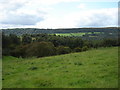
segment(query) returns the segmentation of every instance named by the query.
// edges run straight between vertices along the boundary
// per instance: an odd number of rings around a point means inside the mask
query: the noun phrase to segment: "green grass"
[[[84,52],[78,53],[74,53],[63,55],[55,56],[40,58],[32,58],[28,59],[16,58],[9,56],[3,57],[3,88],[114,88],[118,87],[118,51],[118,47],[111,47],[109,48],[105,48],[95,49]]]
[[[84,33],[58,33],[55,35],[59,36],[57,35],[64,36],[82,36],[86,34]]]
[[[89,35],[93,33],[91,32],[82,32],[80,33],[56,33],[57,37],[58,35],[63,36],[82,36],[86,34],[90,34]],[[94,34],[101,34],[101,32],[94,32]],[[54,35],[53,33],[52,35]]]

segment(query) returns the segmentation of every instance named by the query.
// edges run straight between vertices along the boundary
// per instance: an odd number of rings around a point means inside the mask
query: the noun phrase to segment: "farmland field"
[[[64,36],[82,36],[86,34],[90,34],[89,35],[93,33],[91,32],[88,32],[84,33],[86,32],[83,32],[79,33],[56,33],[55,35],[59,36],[57,35]],[[104,32],[102,32],[93,32],[95,34],[100,34]]]
[[[74,53],[62,55],[46,57],[42,58],[34,58],[36,57],[31,58],[27,58],[25,59],[21,58],[17,58],[10,56],[4,56],[3,59],[3,79],[2,77],[3,83],[3,88],[117,88],[118,86],[118,47],[111,47],[107,48],[104,48],[94,49],[87,51],[78,53]]]
[[[64,36],[82,36],[86,34],[84,33],[58,33],[55,35],[59,36],[57,35]]]

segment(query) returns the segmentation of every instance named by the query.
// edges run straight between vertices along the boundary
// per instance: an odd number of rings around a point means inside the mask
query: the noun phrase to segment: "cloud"
[[[86,5],[86,4],[83,3],[78,6],[77,7],[81,9],[85,9]]]
[[[49,18],[51,19],[47,19],[42,22],[38,23],[37,23],[36,27],[41,28],[70,28],[75,27],[75,26],[74,22],[68,21],[66,19],[54,18]]]
[[[3,11],[3,13],[0,13],[0,24],[7,24],[22,25],[35,25],[36,23],[41,21],[44,20],[44,16],[42,16],[46,13],[40,11],[39,10],[37,14],[36,11],[32,12],[34,11],[24,10],[17,10],[13,11],[15,10],[11,10],[9,11]]]
[[[29,2],[27,3],[32,4],[39,5],[37,4],[42,5],[46,5],[44,6],[50,5],[54,5],[59,3],[68,2],[77,2],[81,0],[29,0]]]
[[[64,16],[61,15],[61,17],[57,16],[59,17],[53,17],[49,16],[43,21],[39,23],[37,23],[37,27],[48,28],[72,28],[87,27],[97,27],[112,26],[117,26],[118,20],[118,9],[116,8],[109,8],[107,9],[102,9],[96,10],[98,9],[92,10],[91,10],[72,12],[68,14],[67,14]]]
[[[42,21],[44,19],[41,17],[37,17],[33,15],[24,15],[26,14],[22,15],[18,15],[12,14],[13,15],[8,14],[10,15],[8,16],[0,22],[2,23],[0,24],[6,24],[19,25],[34,25],[38,22]]]
[[[31,7],[27,6],[27,0],[3,0],[5,1],[1,1],[0,4],[0,24],[4,24],[5,26],[5,24],[18,25],[35,25],[36,23],[41,21],[44,20],[44,16],[42,16],[46,14],[44,12],[37,9],[32,9]]]
[[[109,26],[113,26],[117,25],[117,8],[101,9],[87,10],[88,7],[87,6],[85,3],[86,2],[92,2],[90,1],[98,2],[107,1],[105,0],[96,0],[98,1],[92,0],[1,0],[0,3],[0,26],[4,28],[8,27],[26,27],[45,28],[64,28],[83,27],[90,27]],[[58,8],[53,7],[56,5],[60,5],[60,3],[69,4],[71,4],[71,8],[73,6],[71,2],[77,2],[81,4],[77,4],[75,8],[72,9],[69,13],[65,12],[63,12],[63,10],[67,8],[64,7],[61,7],[58,12],[57,9]],[[119,0],[109,0],[109,1],[116,2]],[[67,7],[68,10],[70,8],[68,7]],[[85,2],[84,3],[80,3],[83,2]],[[56,12],[57,10],[57,13]],[[58,15],[59,14],[61,15]]]
[[[82,26],[89,27],[96,27],[111,26],[117,26],[118,22],[118,9],[116,8],[111,8],[107,9],[104,9],[94,10],[83,12],[82,15],[78,14],[80,17],[78,17],[78,21],[77,24],[78,22],[77,26],[80,27],[84,27]]]

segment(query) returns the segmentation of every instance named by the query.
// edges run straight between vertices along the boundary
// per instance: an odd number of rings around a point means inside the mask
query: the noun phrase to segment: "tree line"
[[[51,56],[55,55],[66,54],[75,52],[79,52],[86,51],[92,48],[107,47],[115,46],[119,46],[120,44],[118,41],[118,39],[111,39],[105,38],[101,40],[83,40],[83,39],[79,37],[59,36],[47,34],[33,34],[31,35],[25,34],[21,36],[18,36],[14,34],[6,35],[3,32],[2,37],[2,52],[3,50],[2,54],[3,56],[7,55],[11,56],[27,58],[28,57],[40,57]]]
[[[2,29],[2,33],[3,32],[6,34],[14,34],[18,35],[29,34],[36,34],[43,33],[52,34],[55,33],[53,34],[58,33],[79,33],[77,32],[81,33],[80,32],[84,33],[91,32],[104,32],[105,34],[105,35],[109,33],[112,33],[116,35],[118,34],[120,28],[118,27],[109,27],[107,28],[68,28],[64,29],[66,28],[60,29],[44,29],[30,28],[21,28],[7,29]],[[113,36],[114,38],[114,35]]]

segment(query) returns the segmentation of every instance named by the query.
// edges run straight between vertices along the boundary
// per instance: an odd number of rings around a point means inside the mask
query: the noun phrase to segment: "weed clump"
[[[74,65],[78,65],[78,66],[83,64],[80,62],[75,62]]]
[[[30,67],[29,70],[34,70],[38,69],[38,67]]]
[[[37,80],[35,83],[36,86],[39,87],[52,87],[53,85],[53,83],[51,81],[47,80]]]

